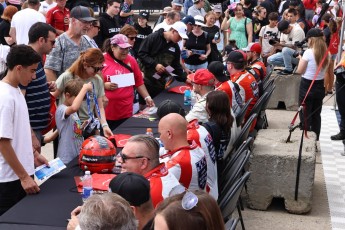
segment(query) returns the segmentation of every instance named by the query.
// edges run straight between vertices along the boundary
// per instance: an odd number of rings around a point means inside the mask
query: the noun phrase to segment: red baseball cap
[[[198,69],[194,74],[190,74],[188,75],[188,79],[189,79],[194,83],[200,85],[213,86],[215,82],[215,78],[214,76],[209,70],[205,69]]]
[[[261,49],[262,51],[261,45],[258,43],[249,43],[249,45],[245,48],[241,49],[244,51],[249,52],[247,51],[255,52],[259,54],[261,54]]]

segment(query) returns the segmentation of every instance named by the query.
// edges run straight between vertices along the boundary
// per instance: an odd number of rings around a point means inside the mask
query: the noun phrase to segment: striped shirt
[[[48,125],[49,118],[50,102],[50,95],[48,86],[45,73],[44,71],[42,62],[40,62],[36,70],[36,79],[32,80],[30,84],[26,87],[20,86],[21,89],[25,89],[26,91],[25,97],[28,108],[31,128],[36,131],[45,129]]]

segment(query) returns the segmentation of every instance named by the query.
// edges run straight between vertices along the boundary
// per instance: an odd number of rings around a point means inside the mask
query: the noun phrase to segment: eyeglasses
[[[104,69],[104,66],[99,67],[91,66],[90,67],[94,69],[95,72],[98,72]]]
[[[121,152],[119,152],[117,156],[121,157],[123,163],[126,163],[126,160],[133,159],[138,159],[145,158],[149,160],[150,160],[150,158],[143,156],[138,156],[132,157],[128,156],[121,151]]]
[[[128,37],[129,40],[135,40],[137,38],[135,37]]]

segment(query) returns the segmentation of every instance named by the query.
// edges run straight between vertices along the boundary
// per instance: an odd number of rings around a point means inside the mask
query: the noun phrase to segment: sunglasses
[[[135,40],[137,38],[135,37],[128,37],[129,40]]]
[[[91,68],[93,68],[95,72],[98,72],[104,69],[104,66],[99,67],[91,66]]]
[[[132,159],[136,159],[147,158],[149,161],[150,159],[150,158],[143,156],[138,156],[132,157],[128,156],[121,151],[121,152],[119,152],[117,156],[121,157],[123,163],[126,163],[126,160]]]

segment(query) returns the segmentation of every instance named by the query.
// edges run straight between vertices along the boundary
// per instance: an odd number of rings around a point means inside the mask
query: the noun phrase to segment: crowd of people
[[[92,196],[83,205],[72,212],[68,229],[108,229],[108,225],[121,226],[115,229],[182,229],[197,225],[209,229],[224,229],[224,224],[217,202],[219,196],[218,179],[221,175],[224,154],[230,150],[252,109],[263,93],[263,83],[269,68],[283,67],[277,75],[289,75],[295,72],[301,74],[299,101],[303,108],[300,118],[303,130],[314,131],[318,140],[321,130],[321,110],[323,96],[333,93],[335,59],[340,42],[339,35],[342,13],[338,2],[334,0],[329,4],[319,0],[292,0],[280,1],[260,0],[228,1],[211,6],[207,0],[172,0],[171,5],[164,8],[153,29],[149,24],[150,15],[149,11],[141,11],[137,14],[132,10],[133,0],[108,0],[105,12],[95,16],[92,8],[85,6],[76,6],[71,9],[66,8],[66,0],[28,0],[24,3],[18,0],[0,1],[0,9],[3,8],[0,25],[0,63],[8,67],[1,70],[0,95],[0,216],[26,195],[38,193],[39,188],[34,180],[34,167],[48,163],[41,153],[41,146],[51,141],[55,142],[55,155],[66,164],[78,156],[84,138],[97,134],[110,138],[119,125],[143,108],[156,106],[153,98],[169,87],[174,80],[188,84],[192,90],[193,105],[188,114],[178,102],[167,99],[157,106],[159,141],[148,135],[136,135],[130,138],[116,159],[122,168],[122,173],[110,182],[110,194]],[[242,124],[236,124],[236,117],[245,103],[250,103]],[[332,140],[345,140],[345,124],[338,135],[331,136]],[[186,208],[186,201],[196,200],[194,207]],[[345,119],[344,109],[340,109],[343,123]],[[314,79],[316,80],[311,90],[307,91]],[[115,213],[122,218],[110,218]],[[342,80],[337,77],[336,86]],[[176,193],[179,187],[184,191]],[[303,45],[307,47],[302,53]]]

